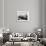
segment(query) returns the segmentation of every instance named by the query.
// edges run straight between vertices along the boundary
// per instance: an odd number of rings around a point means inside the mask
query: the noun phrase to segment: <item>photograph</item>
[[[29,21],[29,11],[17,11],[17,21]]]

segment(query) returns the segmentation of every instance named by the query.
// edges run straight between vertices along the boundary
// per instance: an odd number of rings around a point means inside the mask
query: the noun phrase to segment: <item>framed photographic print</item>
[[[29,11],[17,11],[17,21],[29,21]]]

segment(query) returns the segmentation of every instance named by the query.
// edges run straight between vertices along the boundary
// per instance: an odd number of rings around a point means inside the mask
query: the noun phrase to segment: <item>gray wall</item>
[[[4,26],[3,25],[3,0],[0,0],[0,27]]]
[[[8,27],[13,28],[11,29],[15,32],[33,32],[36,27],[39,27],[39,24],[41,27],[42,23],[42,0],[5,0],[5,27],[10,26]],[[29,19],[29,21],[21,22],[17,22],[17,15],[16,11],[19,10],[29,10],[30,21]],[[31,23],[31,21],[32,21],[32,22]]]
[[[43,17],[42,16],[43,20],[42,18],[43,22],[43,37],[46,37],[46,0],[43,0],[43,9],[42,13]]]
[[[3,26],[3,0],[0,0],[0,33],[2,33],[1,27],[2,29]]]

